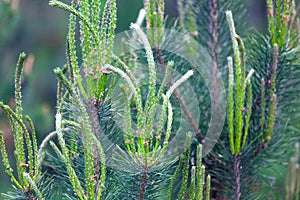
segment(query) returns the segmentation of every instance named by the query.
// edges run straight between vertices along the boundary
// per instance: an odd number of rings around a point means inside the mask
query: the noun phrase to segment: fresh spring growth
[[[202,163],[202,145],[197,146],[196,166],[191,166],[189,162],[191,157],[190,156],[191,147],[190,146],[191,139],[191,135],[192,134],[188,133],[186,143],[186,152],[180,157],[178,165],[172,178],[171,185],[170,183],[168,194],[168,200],[171,200],[172,192],[174,188],[174,184],[179,175],[181,169],[183,171],[182,175],[183,177],[182,184],[180,188],[178,199],[179,200],[185,199],[185,197],[189,197],[189,199],[193,199],[202,200],[204,199],[209,200],[210,198],[210,190],[211,178],[209,174],[207,176],[205,182],[205,167]],[[189,183],[189,168],[191,168],[191,177]]]
[[[6,115],[11,125],[14,134],[15,156],[17,171],[16,176],[13,172],[6,150],[5,142],[4,141],[3,132],[0,131],[0,145],[3,162],[6,168],[6,172],[10,177],[13,183],[19,190],[23,191],[34,190],[37,196],[41,199],[41,193],[35,183],[40,179],[40,166],[38,160],[38,150],[35,129],[33,125],[32,121],[29,116],[23,116],[22,100],[21,87],[21,82],[24,60],[25,62],[26,55],[25,53],[21,53],[17,64],[15,76],[15,110],[13,110],[8,106],[0,102],[0,107]],[[27,125],[30,125],[28,130]],[[30,135],[29,130],[31,133]]]
[[[163,0],[144,0],[144,7],[146,11],[146,26],[148,30],[148,34],[149,42],[153,47],[157,48],[159,47],[162,40],[163,32],[164,21],[165,5],[165,1]]]
[[[228,83],[228,114],[227,118],[228,126],[230,151],[234,155],[233,160],[233,166],[235,174],[235,183],[233,197],[237,200],[241,199],[242,195],[241,188],[241,155],[244,148],[246,147],[248,134],[251,123],[253,99],[251,77],[254,73],[254,69],[251,69],[246,78],[246,69],[245,48],[242,40],[236,32],[232,14],[229,10],[226,14],[232,41],[235,61],[235,69],[234,71],[233,59],[228,56],[228,66],[229,70]],[[265,148],[271,139],[273,132],[275,120],[277,103],[276,92],[276,81],[278,57],[278,45],[274,42],[273,47],[272,63],[271,61],[268,79],[269,86],[268,91],[269,91],[268,110],[267,116],[265,115],[266,107],[266,86],[263,79],[261,83],[261,95],[260,99],[261,103],[261,114],[260,125],[262,141],[259,149]],[[266,123],[266,116],[268,121]],[[273,28],[271,24],[271,30]]]
[[[80,91],[85,98],[100,99],[105,91],[107,79],[107,75],[100,66],[111,62],[114,36],[114,32],[116,27],[116,13],[117,9],[115,0],[106,1],[103,10],[100,9],[101,5],[101,0],[96,0],[92,2],[84,1],[80,2],[79,9],[76,9],[76,1],[72,0],[71,6],[57,0],[53,0],[48,3],[52,6],[58,7],[69,12],[70,12],[68,39],[67,47],[68,65],[72,82],[79,86]],[[76,18],[79,19],[80,25],[79,30],[81,42],[80,47],[76,47],[75,41],[76,29]],[[79,68],[82,63],[86,78],[81,77]],[[81,59],[77,57],[76,48],[81,48],[82,53],[82,57]],[[87,92],[82,85],[86,84],[87,86]],[[86,79],[86,83],[82,82]]]
[[[289,45],[294,46],[296,45],[293,40],[289,39],[297,36],[298,32],[297,28],[294,27],[299,23],[298,18],[298,8],[296,8],[296,1],[294,0],[277,0],[273,1],[271,0],[267,0],[268,16],[268,25],[269,31],[271,35],[271,41],[272,47],[276,47],[275,46],[276,43],[280,49],[288,46]]]
[[[129,152],[132,157],[137,159],[143,167],[148,168],[156,164],[164,153],[164,150],[168,144],[168,140],[170,136],[173,118],[172,106],[169,100],[174,90],[193,75],[193,71],[191,70],[175,82],[165,94],[162,93],[164,85],[164,83],[156,94],[156,72],[154,59],[150,44],[146,36],[137,24],[132,24],[131,28],[135,30],[139,38],[140,37],[146,51],[147,58],[150,75],[149,78],[149,86],[148,97],[144,107],[142,105],[141,91],[136,84],[133,75],[128,66],[124,68],[128,70],[124,71],[107,64],[105,68],[117,73],[127,82],[133,93],[133,97],[137,105],[137,118],[138,124],[136,132],[131,127],[133,123],[130,112],[130,104],[127,105],[126,113],[124,116],[124,121],[128,123],[125,126],[124,133],[126,137],[126,145]],[[160,119],[162,119],[159,123],[157,133],[153,133],[153,129],[155,113],[160,99],[163,99],[163,105]],[[158,148],[163,136],[162,130],[164,126],[164,119],[167,115],[167,129],[162,147]],[[169,77],[169,73],[166,72],[164,80],[167,84]],[[168,64],[172,69],[173,62]],[[134,133],[137,133],[137,136],[133,136]]]
[[[240,154],[242,150],[246,144],[249,126],[252,107],[252,94],[251,77],[255,70],[251,69],[246,78],[245,75],[245,51],[243,43],[240,37],[236,33],[232,15],[231,11],[227,11],[226,14],[227,20],[229,25],[235,58],[235,71],[234,68],[232,57],[228,57],[229,78],[228,89],[228,122],[229,134],[230,148],[231,152],[235,155]],[[247,113],[246,116],[242,113],[245,109]],[[246,95],[247,93],[247,103],[245,108]],[[245,123],[245,128],[243,131],[243,126]]]
[[[236,34],[231,11],[227,11],[226,14],[232,39],[234,53],[235,55],[235,74],[233,68],[233,62],[231,57],[228,58],[229,77],[228,92],[229,92],[228,99],[228,121],[229,133],[230,149],[233,154],[240,154],[242,149],[244,148],[247,143],[247,136],[249,131],[253,99],[251,80],[251,76],[255,73],[253,69],[251,69],[245,78],[245,51],[243,43],[240,37]],[[265,93],[265,82],[262,80],[262,85],[261,98],[262,102],[261,109],[261,121],[260,119],[261,134],[264,144],[267,145],[272,136],[275,121],[277,100],[276,95],[276,80],[278,56],[278,45],[274,43],[273,54],[273,59],[270,68],[271,73],[269,82],[270,84],[270,93],[269,106],[267,118],[267,125],[265,125],[265,109],[266,104]],[[246,100],[246,93],[247,95],[247,103]],[[247,113],[243,114],[245,110]]]

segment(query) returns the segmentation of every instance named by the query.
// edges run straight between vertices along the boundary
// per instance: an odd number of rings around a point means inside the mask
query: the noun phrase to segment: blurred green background
[[[29,55],[25,65],[25,78],[23,82],[23,96],[24,113],[30,115],[35,123],[39,142],[54,128],[54,119],[56,99],[56,79],[52,69],[63,66],[66,61],[65,50],[65,40],[67,32],[68,14],[62,10],[48,6],[48,0],[0,0],[0,101],[13,106],[14,87],[13,83],[14,71],[18,56],[21,51],[25,51]],[[139,11],[143,4],[142,0],[118,0],[118,21],[117,32],[121,32],[128,29],[130,23],[135,21]],[[248,2],[249,18],[249,22],[253,24],[260,30],[265,31],[265,24],[266,18],[264,15],[264,1],[256,0],[244,1]],[[0,110],[0,129],[4,131],[4,135],[9,153],[13,151],[12,134],[7,120]],[[8,177],[4,171],[1,159],[0,166],[0,193],[8,191],[10,184]],[[170,19],[174,18],[177,14],[176,7],[176,0],[166,0],[166,9]]]

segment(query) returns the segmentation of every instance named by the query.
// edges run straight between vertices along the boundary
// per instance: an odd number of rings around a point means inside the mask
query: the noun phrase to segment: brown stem
[[[195,132],[199,138],[203,138],[203,136],[201,132],[198,127],[198,125],[192,116],[190,112],[187,107],[185,102],[181,95],[177,89],[176,90],[175,88],[174,93],[181,106],[181,109],[182,107],[184,113],[188,120],[191,124]],[[171,85],[173,85],[174,82],[171,79],[170,84]]]
[[[67,60],[69,69],[67,70],[69,70],[71,83],[74,83],[76,80],[75,79],[73,67],[74,67],[72,64],[71,57],[71,53],[70,53],[71,51],[69,41],[67,41]]]
[[[145,168],[143,173],[142,180],[140,187],[140,191],[139,195],[138,200],[142,200],[144,197],[146,190],[146,185],[148,178],[148,170],[146,169]]]
[[[175,89],[174,92],[174,94],[180,105],[185,115],[192,126],[197,136],[197,138],[203,139],[204,138],[201,131],[198,127],[198,125],[197,123],[192,116],[191,112],[189,111],[185,102],[178,90],[179,89]],[[166,70],[166,64],[163,54],[162,56],[162,52],[160,49],[156,49],[155,52],[156,55],[160,64],[161,64],[164,71]],[[171,77],[169,84],[172,85],[174,83]]]
[[[234,167],[235,181],[234,196],[234,200],[240,200],[241,198],[241,179],[240,162],[240,155],[235,155],[233,159],[234,159]]]
[[[210,3],[210,12],[209,25],[209,29],[211,36],[211,38],[208,43],[209,43],[210,52],[212,59],[211,64],[211,68],[212,76],[215,80],[215,78],[217,74],[218,63],[217,54],[218,34],[218,7],[217,0],[211,0]],[[214,82],[211,83],[214,84]]]
[[[266,148],[266,146],[264,142],[262,141],[258,147],[256,149],[254,153],[250,158],[250,159],[254,159],[257,155],[258,156],[259,153]]]
[[[270,92],[269,96],[271,97],[275,92],[276,90],[276,77],[277,73],[278,57],[279,56],[278,51],[279,51],[277,45],[275,46],[273,50],[272,61],[270,62],[267,74],[266,81],[266,90],[264,91],[267,91],[267,87],[269,88]],[[260,110],[257,110],[262,107],[260,106],[262,102],[261,96],[262,93],[261,90],[258,96],[254,101],[252,108],[251,117],[252,120],[254,116],[254,113],[256,113]],[[267,147],[267,146],[263,141],[257,148],[255,152],[251,158],[253,158],[257,156],[260,152],[261,151]]]
[[[36,200],[37,199],[33,194],[29,193],[28,198],[30,200]]]
[[[210,16],[209,19],[209,25],[210,39],[208,42],[208,44],[210,52],[211,59],[210,68],[211,73],[210,77],[211,83],[210,81],[211,101],[212,105],[219,105],[220,103],[220,90],[218,86],[219,77],[218,76],[218,51],[217,53],[219,37],[218,30],[218,1],[216,0],[210,0],[209,3]],[[212,111],[216,113],[220,113],[223,111],[219,111],[220,107],[218,106]]]
[[[100,124],[99,126],[99,121],[98,112],[100,108],[101,104],[100,100],[95,100],[97,99],[91,100],[88,99],[86,103],[88,107],[88,113],[91,124],[92,129],[92,133],[97,137],[99,130]],[[94,173],[93,180],[94,180],[99,183],[100,183],[100,179],[101,173],[100,174],[101,169],[100,160],[98,153],[98,149],[94,147],[93,151],[94,169]],[[96,188],[95,193],[97,193],[100,186],[101,185],[97,185],[97,190]]]

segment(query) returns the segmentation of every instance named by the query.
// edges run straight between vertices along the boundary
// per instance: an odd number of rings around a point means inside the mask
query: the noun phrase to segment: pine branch
[[[38,165],[37,156],[38,151],[37,148],[36,134],[35,131],[34,126],[29,116],[25,116],[23,120],[22,96],[21,89],[21,82],[23,66],[25,60],[26,54],[21,52],[17,65],[15,75],[15,96],[16,106],[15,111],[8,106],[0,102],[0,106],[1,110],[3,110],[7,117],[14,133],[15,151],[15,156],[17,169],[17,173],[18,177],[13,174],[13,170],[10,165],[2,132],[0,130],[0,139],[1,151],[4,163],[6,168],[6,172],[10,177],[13,184],[17,187],[16,189],[24,194],[29,197],[32,194],[26,194],[24,193],[29,193],[33,190],[35,191],[36,195],[33,194],[33,198],[35,196],[42,197],[36,185],[37,180],[40,175],[40,170]],[[31,130],[32,134],[31,137],[29,131],[26,126],[25,120],[29,123],[29,127]]]
[[[218,66],[217,49],[218,41],[219,37],[218,28],[218,4],[217,0],[212,0],[208,3],[210,3],[210,11],[209,26],[209,30],[212,36],[210,40],[209,39],[210,54],[212,58],[211,69],[212,77],[216,77],[217,73]],[[212,88],[213,86],[213,89],[216,84],[216,80],[213,80],[211,84]],[[213,99],[217,97],[217,93],[213,95],[212,94]]]
[[[146,186],[148,177],[148,173],[147,169],[145,169],[142,176],[142,180],[141,182],[140,189],[139,193],[138,200],[143,200],[145,195],[146,190]]]
[[[240,167],[241,169],[240,162],[240,157],[239,155],[235,155],[233,159],[234,165],[235,180],[234,193],[234,199],[236,200],[240,200],[241,198],[241,176]]]
[[[191,113],[187,107],[187,105],[182,96],[178,90],[179,89],[175,89],[174,92],[174,94],[177,100],[179,101],[181,108],[194,130],[194,131],[199,139],[202,140],[204,137],[198,125],[194,119]],[[162,67],[162,71],[164,71],[165,72],[167,68],[166,66],[166,62],[164,56],[161,51],[162,50],[157,49],[155,52],[156,56],[159,60],[159,62]],[[169,85],[173,85],[174,83],[174,82],[170,77]]]

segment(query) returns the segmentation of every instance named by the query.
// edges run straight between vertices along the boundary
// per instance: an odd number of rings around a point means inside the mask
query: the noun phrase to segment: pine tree
[[[267,1],[269,32],[264,36],[257,32],[246,28],[245,20],[246,12],[241,1],[216,1],[212,0],[199,2],[193,1],[180,1],[181,24],[192,33],[202,33],[195,36],[207,48],[212,58],[211,70],[213,74],[216,67],[221,71],[227,81],[228,105],[227,122],[220,140],[213,150],[205,159],[212,177],[212,197],[219,199],[233,198],[238,199],[276,199],[284,199],[275,194],[271,185],[272,176],[266,177],[264,173],[267,169],[286,161],[286,156],[291,144],[299,141],[299,133],[297,126],[297,118],[295,114],[299,108],[293,99],[299,99],[297,89],[287,86],[294,83],[299,77],[299,70],[297,57],[298,51],[297,14],[294,1]],[[228,34],[233,38],[231,44],[229,43]],[[260,188],[272,188],[267,191]],[[230,58],[225,57],[233,55],[234,59]],[[231,10],[232,14],[225,10]]]
[[[14,189],[3,196],[7,199],[193,199],[298,199],[300,195],[299,152],[299,143],[292,147],[299,139],[299,98],[298,85],[300,77],[299,58],[299,31],[298,10],[294,0],[267,0],[268,16],[268,34],[263,35],[249,28],[246,21],[247,12],[243,1],[229,0],[178,1],[179,18],[173,25],[167,25],[164,0],[144,0],[144,8],[136,23],[131,24],[130,31],[115,39],[117,5],[115,0],[100,1],[74,0],[67,4],[57,0],[51,0],[49,4],[69,12],[69,26],[66,45],[67,64],[54,70],[58,80],[57,89],[57,111],[54,131],[48,134],[38,148],[34,126],[29,116],[23,115],[21,87],[22,68],[26,55],[21,53],[16,69],[15,80],[15,110],[0,101],[0,107],[8,117],[14,134],[16,173],[11,167],[1,130],[0,139],[1,153],[7,173],[11,178]],[[289,162],[285,183],[274,185],[274,169]],[[116,46],[122,46],[122,54],[116,54]],[[146,29],[140,28],[145,17]],[[284,193],[274,193],[275,189]]]

